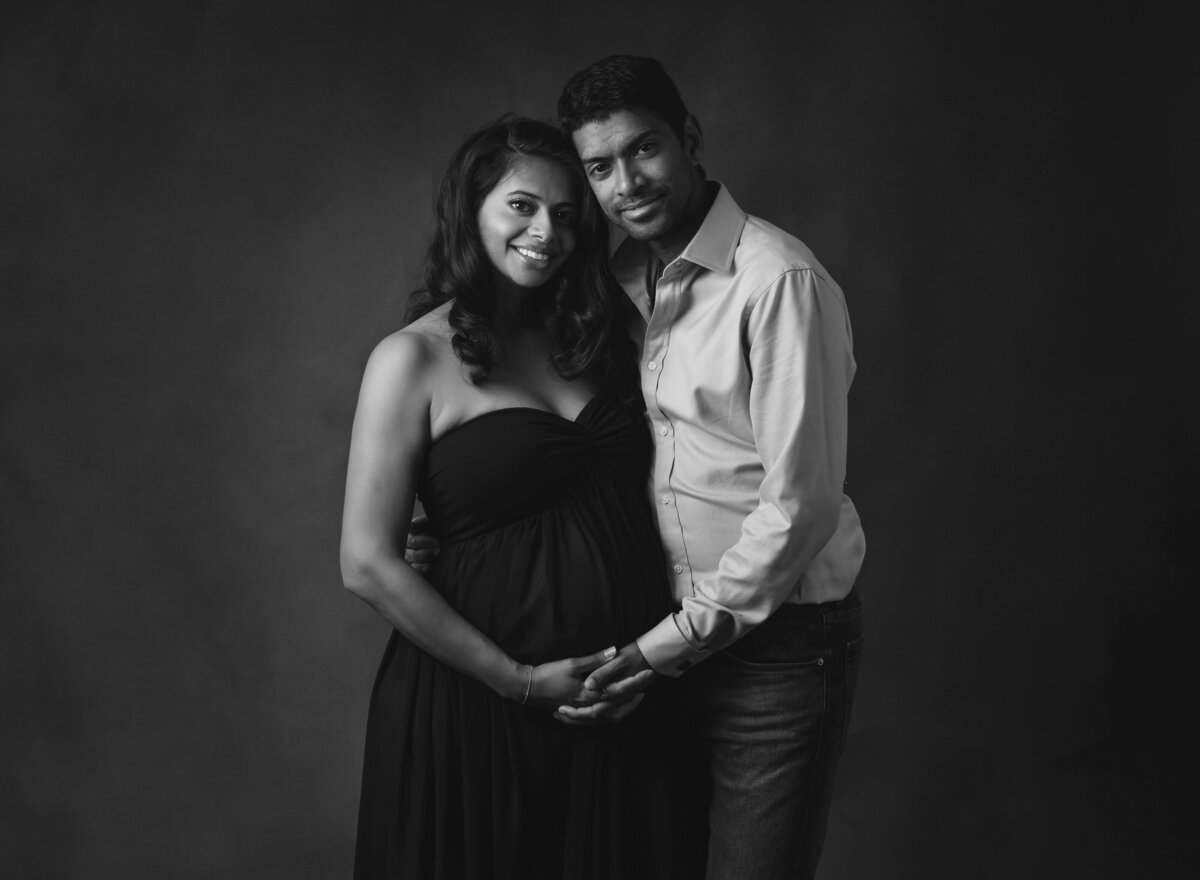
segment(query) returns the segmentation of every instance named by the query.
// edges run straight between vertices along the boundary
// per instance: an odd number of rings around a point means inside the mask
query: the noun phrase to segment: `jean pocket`
[[[797,669],[807,667],[823,667],[826,663],[826,657],[821,653],[806,652],[799,654],[793,650],[779,650],[777,646],[743,646],[738,642],[725,648],[723,652],[728,659],[741,666],[765,669]]]

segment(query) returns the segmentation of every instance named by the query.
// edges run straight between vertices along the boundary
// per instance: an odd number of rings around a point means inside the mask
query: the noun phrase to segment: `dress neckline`
[[[525,412],[538,414],[571,425],[578,425],[584,416],[601,397],[603,393],[596,393],[587,401],[574,418],[568,418],[554,411],[530,406],[509,406],[486,411],[453,426],[431,441],[429,448],[431,450],[445,438],[476,422],[496,415]]]

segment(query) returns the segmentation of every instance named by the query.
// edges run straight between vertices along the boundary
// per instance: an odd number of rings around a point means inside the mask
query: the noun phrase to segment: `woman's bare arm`
[[[603,651],[589,657],[542,664],[530,672],[459,615],[430,584],[404,561],[404,543],[419,477],[430,443],[430,407],[438,376],[438,353],[432,341],[414,333],[399,332],[383,340],[371,355],[362,382],[351,441],[341,539],[341,568],[345,587],[368,603],[402,634],[435,658],[482,682],[503,697],[549,705],[594,703],[598,695],[583,688],[583,679],[612,654]]]

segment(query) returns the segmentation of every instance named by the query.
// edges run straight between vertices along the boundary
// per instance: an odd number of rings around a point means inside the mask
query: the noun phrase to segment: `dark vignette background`
[[[1195,877],[1195,792],[1189,765],[1194,575],[1183,558],[1198,487],[1188,425],[1195,408],[1196,282],[1183,271],[1196,236],[1196,62],[1185,22],[1147,5],[1074,14],[1048,4],[712,3],[676,10],[645,3],[364,6],[318,1],[32,3],[0,19],[0,358],[3,362],[2,555],[3,873],[28,878],[348,877],[367,698],[386,627],[340,588],[336,547],[349,426],[360,373],[372,344],[398,325],[429,231],[433,185],[449,152],[474,125],[507,109],[546,117],[567,75],[610,52],[656,54],[674,75],[707,134],[706,166],[750,210],[800,235],[841,282],[851,303],[860,371],[853,391],[850,490],[868,527],[866,663],[821,874],[823,878]]]

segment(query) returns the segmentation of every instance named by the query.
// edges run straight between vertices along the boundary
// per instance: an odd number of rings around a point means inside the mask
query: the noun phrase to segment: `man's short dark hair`
[[[565,85],[558,102],[558,113],[563,130],[569,135],[588,123],[603,119],[617,111],[635,108],[648,110],[663,118],[683,144],[684,127],[688,112],[673,81],[656,59],[629,55],[613,55],[600,60],[572,76]]]

